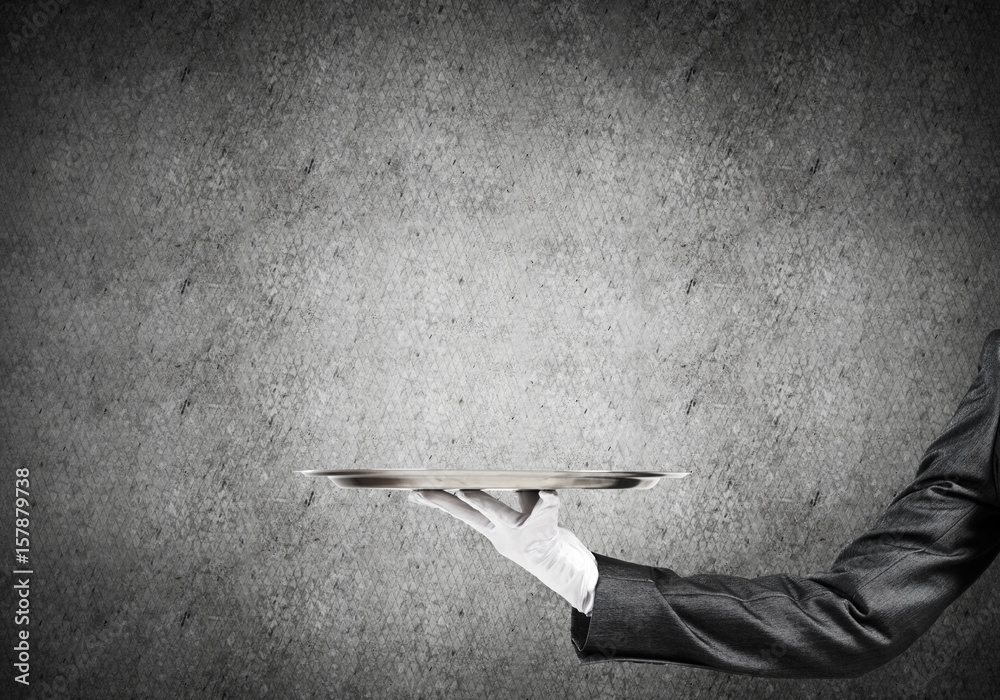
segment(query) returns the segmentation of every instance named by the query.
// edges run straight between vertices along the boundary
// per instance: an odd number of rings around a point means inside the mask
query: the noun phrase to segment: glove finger
[[[438,508],[458,519],[480,532],[485,534],[492,530],[493,526],[489,519],[476,509],[460,500],[450,493],[444,491],[428,490],[411,491],[409,498],[411,502]]]
[[[558,494],[555,490],[542,490],[538,492],[539,503],[535,508],[552,509],[557,511],[560,505],[560,500]]]
[[[543,490],[538,492],[538,502],[531,511],[530,517],[533,522],[545,522],[553,525],[557,524],[560,504],[559,496],[555,490]]]
[[[511,525],[516,524],[521,517],[520,513],[510,508],[498,500],[478,490],[459,490],[456,495],[491,521]]]

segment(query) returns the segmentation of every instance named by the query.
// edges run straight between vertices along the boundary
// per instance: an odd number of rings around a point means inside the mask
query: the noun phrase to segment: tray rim
[[[357,489],[428,490],[518,490],[585,489],[623,490],[652,488],[663,478],[685,478],[690,472],[604,470],[470,470],[448,469],[325,469],[321,470],[301,470],[297,472],[307,476],[327,476],[340,488]],[[528,475],[528,483],[517,485],[517,478]],[[420,478],[429,479],[430,483],[420,483]]]

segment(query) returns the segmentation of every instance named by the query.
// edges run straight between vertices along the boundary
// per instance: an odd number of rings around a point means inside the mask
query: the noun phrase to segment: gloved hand
[[[579,611],[589,615],[593,607],[598,571],[596,560],[590,550],[570,531],[558,526],[559,497],[555,491],[519,491],[518,496],[522,512],[518,512],[479,490],[458,491],[455,496],[447,491],[411,491],[409,501],[439,508],[469,525],[487,537],[501,554],[515,562],[565,599]]]

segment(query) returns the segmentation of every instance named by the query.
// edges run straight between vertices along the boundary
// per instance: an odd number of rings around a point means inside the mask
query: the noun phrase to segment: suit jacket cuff
[[[678,648],[678,637],[669,621],[669,606],[654,582],[652,567],[619,560],[595,553],[599,574],[592,611],[590,617],[574,609],[571,618],[571,637],[578,659],[585,664],[616,660],[655,663],[670,662],[704,666],[685,656],[683,648]]]

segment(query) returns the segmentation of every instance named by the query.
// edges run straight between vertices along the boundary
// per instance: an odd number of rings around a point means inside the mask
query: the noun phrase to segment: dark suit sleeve
[[[778,677],[847,677],[861,675],[899,654],[934,623],[943,610],[978,578],[1000,551],[1000,504],[997,493],[998,450],[997,429],[1000,412],[1000,331],[993,331],[983,348],[978,376],[942,435],[927,449],[913,482],[899,494],[872,527],[840,553],[829,572],[801,576],[777,575],[751,579],[720,575],[680,576],[670,569],[649,567],[597,555],[599,576],[591,618],[573,610],[570,635],[579,659],[585,663],[614,660],[685,664],[729,672]]]

